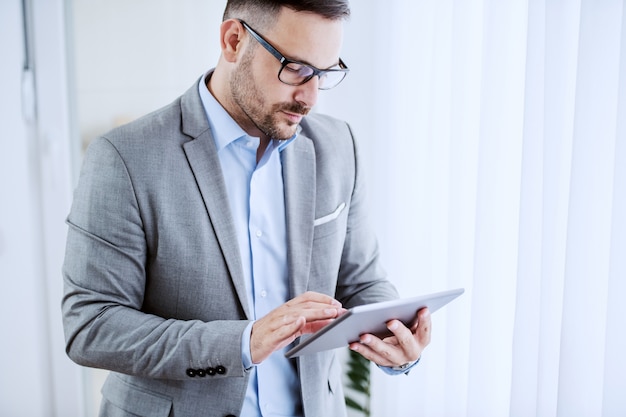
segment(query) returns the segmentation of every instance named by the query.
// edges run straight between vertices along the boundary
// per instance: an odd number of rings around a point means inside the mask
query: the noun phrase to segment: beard
[[[284,111],[297,114],[306,115],[312,108],[297,102],[286,102],[268,105],[256,83],[254,82],[251,68],[252,64],[254,48],[248,48],[244,55],[240,64],[234,71],[230,79],[230,89],[233,100],[245,115],[254,125],[257,128],[271,139],[286,140],[291,138],[295,134],[298,124],[290,121],[282,121],[278,119],[279,114]]]

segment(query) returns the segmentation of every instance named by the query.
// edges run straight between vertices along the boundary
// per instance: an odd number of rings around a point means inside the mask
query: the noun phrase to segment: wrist
[[[252,326],[254,322],[250,322],[244,330],[242,335],[241,348],[242,362],[244,369],[248,370],[254,366],[254,364],[252,360],[250,346],[250,342]]]
[[[417,360],[409,362],[406,363],[398,366],[395,366],[391,367],[392,370],[400,372],[406,372],[416,364],[419,362],[420,358],[417,359]]]

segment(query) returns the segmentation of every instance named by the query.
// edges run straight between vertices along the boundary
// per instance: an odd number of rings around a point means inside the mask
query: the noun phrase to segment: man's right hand
[[[346,311],[337,300],[324,294],[313,292],[307,292],[294,298],[273,310],[265,316],[254,323],[251,331],[250,342],[251,359],[254,364],[259,364],[275,351],[288,345],[301,335],[315,332]]]

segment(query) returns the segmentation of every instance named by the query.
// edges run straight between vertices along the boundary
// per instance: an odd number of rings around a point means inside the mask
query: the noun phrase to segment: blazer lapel
[[[197,89],[197,83],[181,97],[182,126],[183,132],[194,139],[184,144],[183,148],[198,185],[212,225],[218,240],[241,304],[248,319],[253,317],[250,311],[246,293],[246,288],[234,224],[228,203],[228,198],[224,180],[213,137],[211,133]]]
[[[282,152],[283,175],[285,198],[287,230],[288,271],[290,279],[290,289],[292,298],[306,291],[310,268],[313,237],[315,209],[315,150],[312,140],[301,133],[296,140]]]

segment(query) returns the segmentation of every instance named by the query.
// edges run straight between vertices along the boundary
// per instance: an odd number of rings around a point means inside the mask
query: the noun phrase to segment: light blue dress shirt
[[[254,321],[289,300],[289,279],[287,271],[287,239],[282,170],[280,152],[294,140],[298,134],[286,141],[271,140],[258,164],[256,160],[260,138],[248,136],[210,93],[205,84],[206,76],[201,79],[198,88],[215,142],[224,178],[239,245],[250,310],[254,313]],[[250,356],[250,324],[243,335],[242,346],[242,361],[245,368],[250,368],[251,375],[241,416],[261,417],[302,416],[300,385],[295,362],[284,357],[284,350],[275,352],[259,365],[253,365]]]

